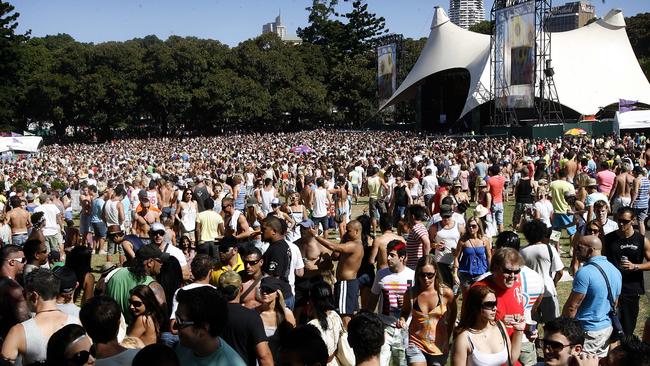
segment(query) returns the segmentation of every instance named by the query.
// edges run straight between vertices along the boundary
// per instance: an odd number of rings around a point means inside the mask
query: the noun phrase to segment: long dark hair
[[[165,291],[166,305],[165,310],[167,314],[171,314],[173,303],[172,299],[175,293],[183,284],[183,276],[181,267],[178,260],[175,257],[171,256],[163,262],[157,280]]]
[[[87,334],[83,327],[77,324],[68,324],[52,334],[47,344],[47,361],[45,365],[57,366],[66,364],[65,353],[66,348],[70,346],[71,343]]]
[[[479,316],[483,300],[489,293],[494,293],[494,291],[488,287],[480,285],[471,287],[468,291],[465,298],[463,300],[460,318],[459,322],[455,329],[455,336],[457,336],[465,330],[474,327]]]
[[[157,337],[162,332],[161,328],[166,322],[166,316],[165,311],[158,301],[152,289],[146,285],[139,285],[130,290],[130,295],[138,297],[142,302],[145,307],[145,315],[151,316],[153,318]]]
[[[76,301],[80,294],[84,284],[86,275],[87,273],[91,272],[91,258],[92,252],[90,248],[83,246],[76,246],[70,251],[66,257],[65,267],[71,269],[75,274],[79,283],[79,285],[74,293],[74,301]]]
[[[361,238],[364,248],[368,246],[368,243],[370,238],[374,239],[374,236],[372,234],[372,220],[370,216],[366,214],[364,214],[357,217],[356,220],[360,223],[362,227]]]
[[[328,329],[327,312],[335,309],[333,294],[330,285],[321,280],[316,283],[310,288],[309,293],[310,302],[313,307],[315,318],[318,319],[319,323],[324,331]]]

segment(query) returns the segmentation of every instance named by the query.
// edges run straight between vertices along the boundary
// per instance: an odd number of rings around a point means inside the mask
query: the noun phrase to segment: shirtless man
[[[313,178],[309,177],[305,177],[305,183],[300,193],[300,199],[302,204],[307,208],[310,217],[313,209],[314,191],[310,188],[313,183]]]
[[[224,198],[222,201],[222,208],[224,215],[225,236],[233,235],[237,240],[242,241],[253,238],[257,235],[261,235],[261,231],[253,231],[248,223],[244,214],[234,208],[234,201],[230,198]]]
[[[6,245],[0,249],[0,320],[0,341],[3,341],[9,330],[13,326],[30,318],[30,311],[23,293],[23,289],[16,279],[23,271],[26,259],[21,247],[14,245]]]
[[[377,270],[389,267],[388,266],[387,251],[387,244],[393,240],[397,240],[405,243],[405,238],[393,232],[392,221],[392,216],[385,214],[380,217],[379,223],[381,234],[373,241],[373,245],[369,261],[377,264]]]
[[[625,163],[620,166],[620,172],[615,179],[609,196],[611,204],[612,212],[616,213],[620,207],[630,206],[631,202],[631,191],[634,184],[634,176],[630,172],[630,167]]]
[[[343,322],[346,327],[352,316],[359,308],[359,287],[357,277],[357,273],[360,267],[363,256],[363,247],[361,239],[361,235],[362,227],[360,222],[356,220],[352,220],[347,224],[346,235],[340,244],[334,243],[317,235],[317,228],[311,228],[311,234],[320,244],[340,255],[336,271],[335,297]]]
[[[156,211],[150,210],[150,203],[148,197],[140,197],[141,210],[135,214],[135,218],[134,222],[133,229],[134,234],[140,238],[145,244],[150,244],[151,242],[149,234],[150,226],[155,222],[159,222],[159,218],[160,214]]]
[[[160,187],[161,207],[162,207],[161,220],[162,221],[169,217],[173,219],[175,218],[176,208],[177,199],[173,184],[170,182],[163,182]]]
[[[565,167],[567,171],[567,178],[570,183],[573,183],[574,181],[575,176],[578,170],[578,163],[576,160],[576,155],[574,151],[569,151],[566,156],[568,160],[565,164]]]
[[[264,262],[261,251],[257,248],[253,246],[247,246],[242,248],[240,253],[245,269],[239,272],[242,282],[242,287],[240,299],[240,303],[244,306],[250,309],[254,309],[262,304],[256,299],[256,292],[260,285],[260,281],[263,276],[262,268]]]
[[[31,225],[29,213],[22,207],[20,198],[16,196],[10,198],[10,204],[12,208],[6,215],[6,219],[11,229],[11,243],[15,245],[22,246],[28,238],[28,230]]]
[[[339,226],[339,231],[340,237],[344,237],[347,224],[349,213],[350,215],[350,208],[348,198],[348,192],[346,180],[345,176],[338,176],[336,184],[333,189],[328,189],[329,194],[335,195],[336,198],[335,203],[336,215],[335,217]]]
[[[93,235],[90,231],[90,219],[92,212],[92,202],[95,197],[94,193],[91,191],[87,185],[82,187],[80,195],[80,205],[81,209],[80,216],[80,222],[79,227],[81,239],[83,245],[88,245],[90,242],[89,238]]]

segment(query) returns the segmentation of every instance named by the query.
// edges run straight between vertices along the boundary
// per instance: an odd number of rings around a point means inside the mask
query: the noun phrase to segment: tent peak
[[[618,27],[626,27],[626,25],[624,17],[621,9],[617,8],[613,9],[611,9],[601,20],[611,26]]]
[[[431,30],[442,25],[445,23],[449,22],[450,20],[443,8],[439,6],[435,6],[434,9],[434,13],[432,22],[431,26]]]

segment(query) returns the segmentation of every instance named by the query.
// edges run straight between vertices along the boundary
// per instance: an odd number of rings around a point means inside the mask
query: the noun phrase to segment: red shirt
[[[520,315],[523,320],[524,314],[524,297],[521,288],[521,279],[519,274],[513,287],[504,290],[501,287],[497,287],[492,281],[492,275],[486,278],[473,284],[472,287],[482,285],[491,288],[495,293],[497,301],[497,306],[496,319],[503,321],[507,315]],[[510,337],[514,331],[514,328],[506,324],[506,329]]]
[[[496,175],[488,178],[487,183],[489,190],[492,196],[492,203],[494,204],[503,203],[503,193],[505,181],[505,177],[500,175]]]

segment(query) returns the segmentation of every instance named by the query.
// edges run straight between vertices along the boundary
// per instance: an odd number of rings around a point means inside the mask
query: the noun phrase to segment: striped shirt
[[[424,238],[429,239],[428,231],[424,225],[418,222],[412,229],[408,235],[406,239],[407,262],[406,263],[407,267],[415,270],[416,265],[419,258],[423,256],[423,250],[422,241]]]
[[[649,193],[650,185],[650,180],[646,177],[642,175],[638,194],[636,199],[633,205],[634,208],[644,209],[648,208]]]

